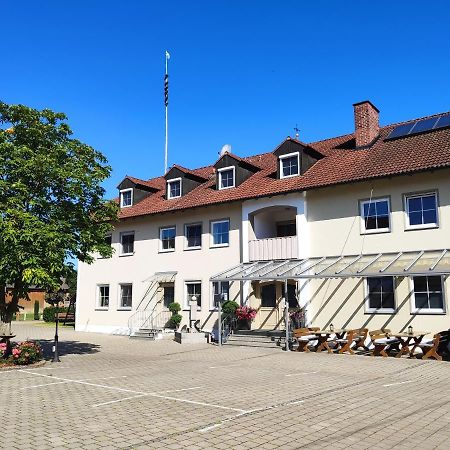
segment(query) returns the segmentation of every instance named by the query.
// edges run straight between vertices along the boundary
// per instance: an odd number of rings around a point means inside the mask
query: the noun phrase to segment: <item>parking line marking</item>
[[[300,401],[293,401],[285,404],[287,405],[285,406],[300,404],[305,402],[302,400],[298,400]]]
[[[208,367],[211,369],[224,368],[235,367],[239,367],[239,365],[226,365],[222,366],[214,366]]]
[[[185,388],[181,389],[171,390],[156,392],[155,394],[173,393],[176,392],[187,391],[199,389],[202,389],[202,387],[198,386],[197,387],[193,387]]]
[[[151,396],[157,398],[176,401],[184,403],[193,404],[197,405],[229,410],[236,411],[243,413],[247,412],[246,410],[208,403],[195,401],[173,397],[168,396],[160,395],[156,393],[149,393],[111,386],[92,383],[81,381],[62,378],[33,372],[21,369],[23,370],[18,370],[18,371],[34,375],[53,379],[62,381],[71,382],[79,384],[102,388],[141,395]]]
[[[49,383],[37,385],[32,386],[28,386],[18,389],[21,390],[30,389],[35,388],[47,386],[62,384],[69,383],[69,381],[58,381],[60,382]]]
[[[297,373],[287,374],[284,376],[289,377],[294,376],[307,375],[319,373],[316,371],[313,372],[307,372]]]
[[[414,380],[411,380],[407,381],[399,382],[388,384],[383,385],[383,387],[388,387],[398,385],[410,383],[414,382]]]
[[[137,395],[120,399],[116,400],[114,400],[98,404],[91,406],[94,408],[111,404],[116,403],[123,401],[137,398],[146,396],[149,394],[139,394],[141,395]]]

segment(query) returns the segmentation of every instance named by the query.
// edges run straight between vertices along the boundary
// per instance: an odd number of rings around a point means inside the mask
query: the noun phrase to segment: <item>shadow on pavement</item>
[[[76,354],[80,355],[85,354],[91,354],[99,352],[101,346],[96,344],[80,342],[78,341],[69,341],[65,340],[59,342],[58,348],[60,357],[61,356],[72,354]],[[38,340],[43,350],[44,357],[48,358],[53,356],[53,350],[54,340]]]

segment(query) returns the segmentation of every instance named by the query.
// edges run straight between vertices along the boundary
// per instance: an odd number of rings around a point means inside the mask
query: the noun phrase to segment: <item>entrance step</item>
[[[234,346],[251,347],[276,348],[279,341],[278,335],[282,334],[278,332],[274,333],[269,331],[261,330],[250,331],[246,330],[238,330],[229,336],[225,344],[226,345]]]
[[[130,339],[142,339],[153,340],[158,339],[161,334],[162,334],[163,330],[157,329],[150,329],[142,328],[130,334]]]

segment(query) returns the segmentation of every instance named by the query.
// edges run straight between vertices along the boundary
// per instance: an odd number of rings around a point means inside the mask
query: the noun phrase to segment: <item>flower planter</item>
[[[238,319],[237,324],[237,329],[240,330],[251,330],[251,320],[249,319]]]

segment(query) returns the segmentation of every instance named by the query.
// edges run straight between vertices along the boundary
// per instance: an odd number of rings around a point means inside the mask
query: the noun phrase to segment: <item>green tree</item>
[[[93,253],[97,252],[106,257],[111,255],[112,249],[105,241],[105,234],[112,229],[112,223],[117,217],[117,206],[115,202],[103,200],[104,190],[100,185],[110,174],[111,169],[102,153],[72,137],[72,133],[64,113],[56,113],[47,109],[40,111],[21,105],[10,105],[0,102],[0,321],[10,322],[13,314],[18,311],[19,298],[28,298],[29,285],[37,285],[49,290],[56,289],[60,283],[60,276],[66,273],[65,261],[75,258],[88,263],[94,262]],[[7,297],[4,290],[7,285],[13,285],[12,295]]]

